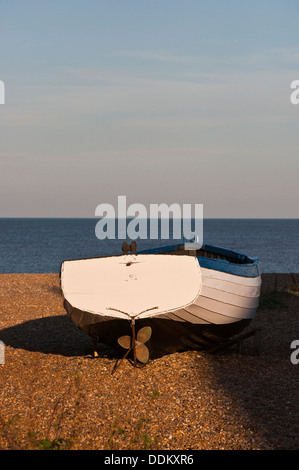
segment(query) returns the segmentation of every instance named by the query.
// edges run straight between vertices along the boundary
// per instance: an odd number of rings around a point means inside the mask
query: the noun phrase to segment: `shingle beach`
[[[263,274],[263,302],[248,329],[260,328],[260,349],[258,355],[254,351],[254,337],[245,339],[241,353],[234,346],[216,354],[199,351],[190,351],[168,355],[151,361],[142,368],[135,368],[127,359],[111,374],[116,360],[112,350],[99,345],[99,358],[92,358],[92,340],[71,323],[63,307],[58,273],[50,274],[0,274],[0,340],[4,343],[5,361],[0,367],[0,449],[36,449],[47,448],[108,450],[112,449],[211,450],[227,449],[238,450],[290,450],[299,448],[299,422],[298,403],[299,365],[291,362],[291,343],[299,338],[299,274]]]

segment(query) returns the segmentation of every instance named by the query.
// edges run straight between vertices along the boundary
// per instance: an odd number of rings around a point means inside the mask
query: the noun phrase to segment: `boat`
[[[261,284],[261,272],[259,259],[233,250],[205,244],[199,248],[182,243],[137,251],[135,241],[130,246],[124,241],[122,254],[118,255],[65,261],[61,264],[60,279],[64,308],[75,325],[93,339],[96,353],[97,344],[102,343],[118,350],[133,354],[135,363],[146,363],[150,360],[170,353],[193,349],[198,350],[222,343],[234,337],[247,327],[255,316],[259,303]]]

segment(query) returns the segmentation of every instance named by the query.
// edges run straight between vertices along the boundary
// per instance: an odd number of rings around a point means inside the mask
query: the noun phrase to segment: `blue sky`
[[[299,77],[299,5],[297,0],[241,2],[237,1],[165,0],[53,1],[0,1],[0,78],[5,84],[5,105],[0,105],[0,217],[93,217],[97,205],[103,203],[116,204],[118,195],[126,195],[128,203],[203,203],[205,217],[298,217],[299,198],[298,179],[299,170],[298,145],[299,106],[290,103],[290,83]]]

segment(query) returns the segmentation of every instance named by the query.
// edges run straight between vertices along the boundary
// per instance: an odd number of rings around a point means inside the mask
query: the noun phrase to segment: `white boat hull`
[[[261,277],[253,278],[246,278],[225,273],[221,273],[209,269],[201,268],[202,276],[202,288],[200,294],[192,304],[184,309],[181,309],[168,315],[168,318],[175,319],[178,321],[186,321],[196,324],[204,324],[208,323],[217,325],[237,322],[244,319],[251,319],[255,316],[259,301],[261,282]]]
[[[215,343],[234,336],[244,329],[254,317],[258,308],[261,283],[261,274],[250,277],[243,276],[201,266],[199,257],[187,255],[183,256],[148,254],[139,254],[84,260],[64,261],[61,270],[61,284],[65,308],[75,325],[93,338],[97,342],[105,343],[116,348],[119,337],[131,334],[132,323],[136,324],[136,330],[150,325],[153,334],[147,344],[152,357],[189,348],[201,348],[208,342]]]

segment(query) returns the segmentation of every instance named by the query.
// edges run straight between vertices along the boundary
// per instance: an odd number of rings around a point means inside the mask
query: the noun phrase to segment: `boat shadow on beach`
[[[40,352],[46,354],[50,354],[59,355],[67,357],[76,356],[83,356],[92,357],[93,349],[93,344],[92,339],[83,332],[78,329],[74,328],[72,323],[66,315],[59,315],[35,319],[10,327],[0,330],[0,340],[7,346],[17,349],[21,349],[33,352]],[[108,357],[112,359],[117,359],[121,357],[121,351],[100,343],[97,349],[99,357]]]
[[[6,346],[11,347],[17,350],[23,350],[31,352],[39,352],[45,354],[59,355],[65,357],[85,357],[94,358],[94,342],[91,336],[76,327],[67,315],[55,315],[31,320],[0,330],[0,339]],[[171,335],[167,321],[162,322],[166,325],[166,330],[160,331],[160,324],[159,320],[152,320],[151,326],[154,330],[156,338],[152,345],[150,340],[147,344],[150,350],[150,362],[161,357],[176,352],[181,352],[195,349],[200,350],[207,349],[200,342],[196,347],[195,343],[189,344],[184,336],[177,338],[177,343],[174,347],[174,341],[175,333],[182,333],[181,330],[177,331],[179,323],[175,323],[173,327],[174,331]],[[108,358],[112,360],[118,360],[124,357],[125,350],[113,342],[103,343],[99,338],[96,346],[97,358]],[[123,334],[130,335],[131,328],[127,322],[123,322],[126,324],[118,324],[117,337]],[[163,342],[163,338],[168,330],[168,336],[171,336],[170,344],[166,347]],[[126,358],[132,361],[133,357],[133,351]],[[107,334],[110,332],[106,325]],[[141,326],[145,325],[141,321]],[[159,348],[159,344],[164,346]],[[189,331],[186,334],[188,337]]]

